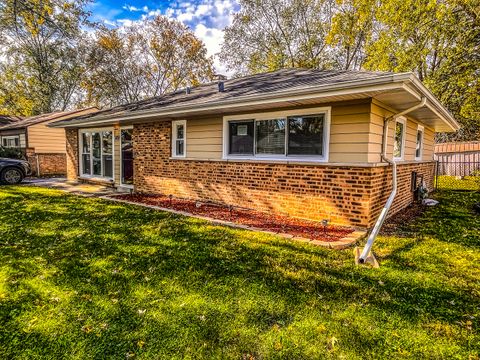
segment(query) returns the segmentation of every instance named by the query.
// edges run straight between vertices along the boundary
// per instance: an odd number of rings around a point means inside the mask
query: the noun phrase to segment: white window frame
[[[425,133],[424,130],[424,126],[418,124],[417,129],[415,143],[415,160],[417,161],[421,161],[423,157],[424,143],[424,137]],[[420,151],[420,156],[417,156],[416,151],[417,150],[418,132],[421,132],[421,136]]]
[[[115,177],[115,138],[114,127],[110,128],[99,128],[79,129],[78,131],[79,149],[78,147],[79,175],[80,178],[99,179],[114,181]],[[102,175],[84,174],[83,169],[83,161],[82,157],[83,153],[83,133],[101,133],[103,132],[112,132],[112,177],[107,177]],[[92,144],[92,136],[90,136],[90,166],[93,173],[93,167]],[[101,151],[100,155],[101,161],[101,173],[103,174],[104,171],[103,166],[103,144],[100,149]]]
[[[397,161],[401,161],[404,160],[405,150],[406,139],[406,135],[407,119],[404,117],[398,117],[400,118],[396,118],[394,125],[393,134],[393,146],[392,150],[393,160]],[[402,140],[401,149],[401,156],[399,157],[395,157],[394,154],[395,145],[396,139],[395,141],[396,127],[397,123],[399,123],[403,124]]]
[[[172,121],[172,130],[171,151],[171,156],[174,158],[184,158],[186,157],[187,149],[187,121],[185,120],[174,120],[176,121]],[[176,143],[178,139],[177,138],[177,127],[178,125],[182,125],[184,129],[184,134],[183,141],[184,145],[183,150],[184,148],[183,154],[180,155],[176,153]]]
[[[10,148],[15,149],[21,148],[21,146],[20,135],[11,135],[7,136],[2,136],[2,141],[1,145],[6,148]],[[5,139],[8,143],[9,140],[15,140],[18,139],[18,146],[12,146],[4,145],[4,141]]]
[[[254,113],[239,115],[223,116],[223,152],[222,159],[227,160],[269,160],[283,162],[293,161],[296,162],[316,162],[323,163],[328,162],[329,156],[330,133],[331,113],[331,107],[319,107],[315,108],[281,111],[262,113]],[[318,115],[324,113],[323,146],[323,156],[309,155],[267,155],[263,154],[259,155],[241,155],[229,154],[229,122],[234,121],[239,121],[243,120],[254,121],[254,152],[256,145],[255,135],[256,129],[255,121],[278,119],[285,119],[286,123],[285,130],[285,150],[287,153],[288,143],[288,117],[312,115]]]

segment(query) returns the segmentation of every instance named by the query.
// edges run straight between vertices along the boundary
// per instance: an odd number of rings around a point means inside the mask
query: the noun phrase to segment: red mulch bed
[[[346,227],[340,227],[329,225],[325,227],[319,222],[305,220],[270,214],[247,209],[237,208],[230,208],[226,206],[212,203],[199,202],[190,200],[171,198],[164,196],[137,194],[127,194],[111,196],[115,198],[143,204],[147,204],[206,217],[219,220],[229,221],[235,223],[278,233],[284,233],[299,237],[332,242],[337,241],[354,231],[354,229]]]
[[[415,202],[386,220],[379,234],[388,236],[405,234],[406,235],[411,233],[413,229],[410,225],[412,224],[414,220],[422,215],[427,208],[419,202]]]

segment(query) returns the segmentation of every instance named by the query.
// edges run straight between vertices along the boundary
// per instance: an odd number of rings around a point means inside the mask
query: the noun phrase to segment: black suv
[[[27,161],[23,160],[10,159],[6,158],[0,158],[0,183],[9,184],[17,184],[21,182],[25,177],[31,174],[31,169],[30,165]]]

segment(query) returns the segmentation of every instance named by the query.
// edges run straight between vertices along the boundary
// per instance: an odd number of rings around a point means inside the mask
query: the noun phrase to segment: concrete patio
[[[32,186],[56,189],[68,192],[74,194],[89,197],[99,197],[113,194],[118,192],[117,190],[111,187],[100,185],[91,184],[76,182],[69,182],[66,178],[60,177],[54,178],[28,178],[24,180],[22,184],[28,186]]]

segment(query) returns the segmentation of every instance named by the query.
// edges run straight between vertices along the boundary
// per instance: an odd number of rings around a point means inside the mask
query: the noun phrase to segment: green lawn
[[[58,191],[27,187],[0,187],[0,359],[72,358],[85,359],[250,359],[385,358],[478,359],[480,350],[480,216],[473,215],[469,209],[474,202],[480,201],[480,193],[439,193],[440,206],[433,208],[414,224],[404,226],[397,237],[381,237],[375,247],[381,267],[374,269],[354,266],[352,250],[334,251],[262,234],[210,225],[202,221],[136,207],[68,195]]]
[[[458,178],[453,176],[442,175],[437,177],[437,188],[447,190],[447,189],[458,190],[480,190],[480,174],[476,176],[467,176],[463,178]]]

